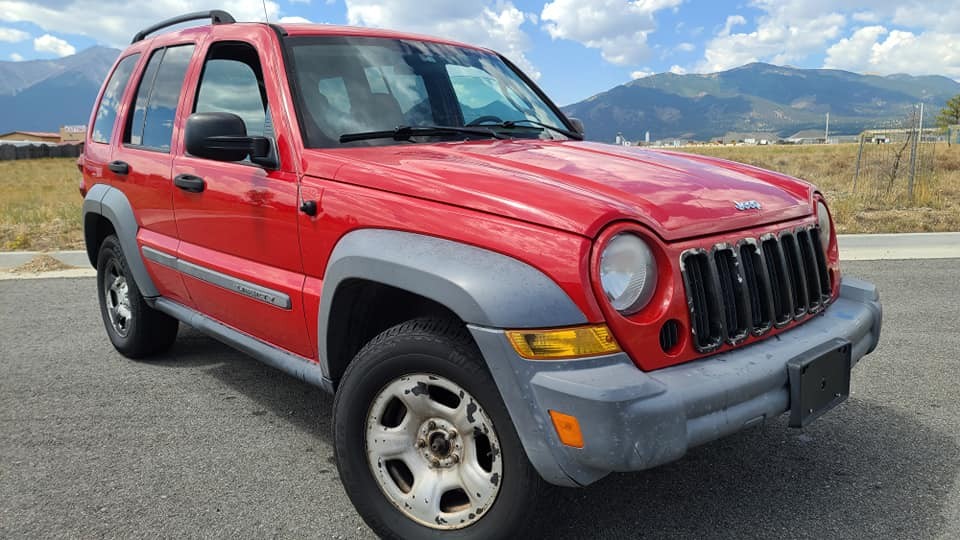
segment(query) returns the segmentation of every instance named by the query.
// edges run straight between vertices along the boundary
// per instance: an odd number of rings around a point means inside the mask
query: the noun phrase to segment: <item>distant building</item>
[[[61,126],[60,131],[60,143],[70,143],[81,142],[85,141],[87,128],[86,125],[70,125],[66,126]]]
[[[750,145],[769,145],[778,143],[781,139],[777,133],[769,132],[729,132],[721,138],[724,144],[736,144],[740,143]]]
[[[824,130],[812,129],[800,131],[786,138],[786,141],[795,144],[822,144],[826,142]]]
[[[61,138],[59,133],[27,131],[14,131],[0,134],[0,141],[36,142],[40,143],[59,144]]]

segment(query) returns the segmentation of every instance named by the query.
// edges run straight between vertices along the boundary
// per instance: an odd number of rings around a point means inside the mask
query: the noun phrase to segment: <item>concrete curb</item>
[[[838,241],[842,261],[871,260],[928,259],[960,258],[960,232],[948,233],[924,233],[839,235]]]
[[[838,238],[842,261],[960,258],[960,232],[943,233],[869,234],[842,235]],[[91,268],[85,251],[41,252],[0,252],[0,280],[43,278],[81,277],[95,276],[95,270]],[[15,268],[28,262],[37,256],[43,254],[48,255],[74,268],[58,271],[38,273],[13,273],[8,270]]]

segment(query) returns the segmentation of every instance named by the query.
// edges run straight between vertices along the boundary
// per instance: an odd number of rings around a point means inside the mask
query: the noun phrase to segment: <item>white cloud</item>
[[[24,60],[23,56],[17,53],[11,53],[9,56],[10,59],[15,62],[19,62]]]
[[[17,29],[0,27],[0,42],[14,43],[27,40],[31,37],[29,33]]]
[[[693,52],[696,48],[693,43],[686,42],[682,42],[675,47],[675,50],[682,52]]]
[[[828,49],[824,67],[880,74],[904,73],[921,74],[938,74],[960,79],[960,35],[937,32],[925,32],[917,34],[908,31],[894,30],[888,32],[886,28],[877,26],[858,29],[850,38],[842,39]]]
[[[61,39],[49,34],[45,34],[39,37],[33,39],[34,51],[51,53],[61,57],[72,55],[76,53],[75,47],[70,44],[65,40]]]
[[[741,15],[732,15],[707,44],[703,58],[694,68],[701,72],[719,71],[754,61],[765,61],[778,64],[799,63],[826,52],[825,66],[883,73],[901,72],[954,74],[959,70],[956,50],[960,49],[960,3],[955,0],[846,0],[840,3],[833,0],[749,0],[749,6],[760,10],[761,14],[750,21]],[[753,24],[750,31],[737,31],[734,27]],[[850,22],[858,25],[851,29]]]
[[[654,75],[655,73],[651,71],[633,71],[630,75],[633,80],[645,78]]]
[[[165,19],[188,12],[205,10],[210,8],[209,2],[197,0],[153,0],[149,2],[132,2],[122,0],[0,0],[0,21],[17,22],[30,22],[51,33],[82,35],[87,36],[101,43],[117,47],[125,46],[137,31]],[[262,21],[264,17],[264,8],[260,1],[253,2],[242,0],[224,0],[219,3],[219,7],[231,13],[238,21]],[[266,10],[271,21],[279,19],[279,9],[276,0],[266,0]]]
[[[284,16],[277,21],[282,24],[310,23],[313,22],[308,19],[300,16]]]
[[[679,6],[683,0],[553,0],[545,4],[540,17],[544,24],[544,28],[553,39],[564,39],[576,41],[588,47],[599,49],[603,58],[609,62],[620,65],[636,64],[649,56],[648,38],[657,28],[655,15],[658,11]]]
[[[842,39],[827,49],[827,55],[823,67],[850,70],[858,70],[868,63],[872,54],[872,47],[876,42],[878,38],[888,33],[887,28],[878,25],[861,28],[854,32],[850,37]]]
[[[539,73],[525,55],[530,48],[530,39],[521,26],[526,22],[535,20],[533,15],[520,10],[509,1],[497,0],[485,0],[454,2],[442,0],[346,0],[348,24],[388,28],[437,36],[491,48],[507,56],[532,77],[539,78]]]
[[[677,75],[683,75],[687,74],[687,70],[684,68],[678,65],[673,65],[669,70],[669,72]]]
[[[733,28],[748,23],[742,15],[729,16],[723,29],[706,44],[704,58],[697,67],[697,71],[712,72],[726,70],[749,62],[766,61],[782,64],[800,61],[818,49],[822,51],[825,44],[840,35],[846,23],[845,15],[826,10],[799,17],[790,2],[783,4],[768,0],[757,0],[756,4],[767,13],[758,18],[755,30],[748,32],[734,32]]]

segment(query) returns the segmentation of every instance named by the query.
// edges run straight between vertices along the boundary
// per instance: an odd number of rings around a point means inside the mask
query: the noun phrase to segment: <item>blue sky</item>
[[[826,67],[873,73],[941,74],[960,80],[960,1],[952,0],[377,0],[267,0],[265,9],[271,21],[304,19],[314,22],[385,27],[431,34],[492,47],[512,58],[561,104],[568,104],[636,78],[667,71],[678,73],[709,73],[756,61],[813,68]],[[17,61],[61,57],[96,44],[122,47],[137,29],[182,12],[220,7],[232,12],[239,20],[263,20],[265,7],[258,1],[224,0],[218,3],[177,0],[130,2],[119,0],[0,0],[0,60]]]

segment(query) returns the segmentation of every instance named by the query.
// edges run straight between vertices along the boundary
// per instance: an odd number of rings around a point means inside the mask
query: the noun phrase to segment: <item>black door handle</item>
[[[194,193],[199,193],[204,191],[205,187],[205,182],[202,178],[188,174],[182,174],[174,177],[174,184],[182,190]]]
[[[129,174],[130,167],[126,162],[117,160],[118,161],[113,161],[108,164],[108,168],[114,173],[120,175],[125,175]]]

